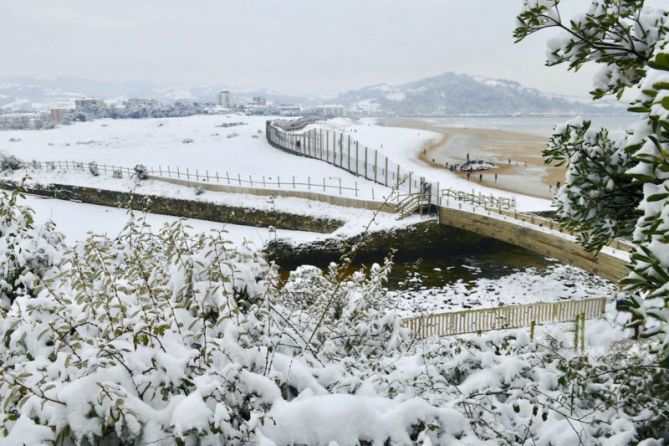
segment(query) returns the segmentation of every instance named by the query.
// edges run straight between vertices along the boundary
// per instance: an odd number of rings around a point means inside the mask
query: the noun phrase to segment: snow
[[[377,125],[374,119],[364,119],[357,123],[351,120],[339,118],[327,121],[327,125],[351,135],[352,138],[369,147],[380,151],[407,170],[413,171],[416,177],[425,177],[427,181],[438,182],[441,189],[449,188],[461,191],[479,193],[501,197],[516,198],[518,211],[529,212],[547,210],[551,209],[551,201],[508,192],[483,186],[461,178],[445,169],[436,169],[419,160],[420,152],[426,145],[442,136],[436,132],[396,127],[390,127]]]
[[[467,282],[461,280],[443,287],[409,291],[393,292],[397,300],[396,310],[403,314],[426,314],[457,311],[469,308],[486,308],[507,305],[515,305],[612,296],[617,291],[614,284],[571,266],[556,264],[548,267],[546,271],[540,271],[534,268],[525,269],[494,280],[483,278]]]
[[[265,122],[273,117],[232,115],[200,115],[183,118],[147,119],[98,120],[45,130],[16,130],[0,132],[0,153],[11,154],[23,160],[96,162],[102,164],[130,167],[140,164],[156,168],[170,166],[171,170],[208,172],[213,176],[216,171],[223,177],[226,171],[232,177],[239,175],[246,180],[250,174],[259,182],[263,176],[274,179],[278,176],[287,181],[295,176],[297,181],[306,182],[309,176],[313,184],[322,184],[324,177],[328,184],[337,184],[340,178],[343,186],[353,187],[356,181],[365,198],[374,187],[378,193],[382,187],[323,162],[303,157],[297,157],[276,149],[268,144],[264,136]],[[246,125],[223,128],[216,125],[243,121]],[[192,139],[193,143],[183,144],[185,139]],[[232,133],[239,133],[237,137],[227,138]],[[13,139],[21,139],[16,142],[8,142]]]
[[[57,230],[64,234],[68,244],[85,240],[90,233],[115,237],[121,232],[130,217],[129,211],[111,207],[46,198],[37,196],[26,195],[26,205],[34,210],[36,223],[41,225],[49,221],[56,223]],[[266,242],[274,238],[284,238],[296,241],[306,242],[323,238],[322,234],[299,231],[272,229],[220,223],[195,219],[186,219],[187,224],[192,228],[193,233],[215,230],[224,230],[228,239],[236,245],[249,244],[261,249]],[[134,212],[145,216],[152,228],[157,229],[165,223],[172,223],[180,218],[157,214]]]

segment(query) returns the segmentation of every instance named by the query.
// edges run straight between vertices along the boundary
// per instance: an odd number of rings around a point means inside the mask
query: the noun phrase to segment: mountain
[[[326,102],[338,103],[367,114],[409,116],[487,115],[544,114],[624,114],[624,108],[607,103],[596,105],[589,102],[551,95],[523,86],[519,82],[451,73],[444,74],[396,86],[382,84],[346,92],[335,98],[326,99],[259,89],[245,89],[223,85],[166,85],[150,82],[106,82],[67,77],[59,77],[51,79],[11,78],[0,81],[0,109],[25,110],[45,110],[51,107],[72,105],[74,99],[82,97],[95,97],[110,100],[138,97],[156,99],[168,102],[187,100],[203,102],[214,102],[218,93],[223,90],[232,91],[238,103],[249,101],[255,96],[261,96],[276,104],[299,104],[308,107]]]
[[[440,75],[396,86],[382,84],[346,92],[336,99],[341,104],[367,112],[403,116],[491,115],[542,114],[585,113],[617,114],[625,112],[622,107],[613,107],[609,105],[597,106],[587,102],[572,100],[546,94],[534,89],[526,87],[515,81],[496,79],[452,73],[445,73]]]

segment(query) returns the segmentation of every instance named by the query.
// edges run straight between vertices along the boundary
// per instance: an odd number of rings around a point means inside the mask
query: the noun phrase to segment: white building
[[[316,115],[324,117],[337,117],[345,115],[345,110],[343,105],[320,105],[315,108]]]
[[[234,107],[234,97],[231,92],[227,91],[223,91],[219,93],[218,98],[218,105],[222,106],[222,107],[230,109]]]

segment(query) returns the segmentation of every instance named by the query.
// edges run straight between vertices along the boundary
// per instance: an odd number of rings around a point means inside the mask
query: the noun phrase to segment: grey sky
[[[244,87],[261,87],[290,92],[330,94],[375,83],[401,83],[449,71],[513,79],[545,91],[583,96],[589,88],[591,70],[575,75],[565,75],[564,69],[543,67],[546,34],[517,46],[513,42],[512,31],[521,0],[107,0],[22,0],[3,2],[0,15],[0,77],[17,76],[50,77],[62,75],[101,80],[145,80],[174,84],[223,84]],[[584,1],[569,0],[570,4],[584,7]]]

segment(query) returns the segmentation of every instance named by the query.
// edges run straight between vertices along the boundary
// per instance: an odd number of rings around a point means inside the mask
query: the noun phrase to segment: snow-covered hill
[[[403,116],[484,115],[545,114],[577,113],[619,113],[623,110],[607,106],[600,107],[581,101],[569,100],[544,93],[538,90],[526,87],[515,81],[451,73],[445,73],[440,75],[396,86],[381,84],[347,92],[338,97],[338,102],[363,111]]]

